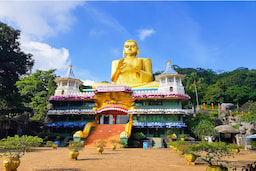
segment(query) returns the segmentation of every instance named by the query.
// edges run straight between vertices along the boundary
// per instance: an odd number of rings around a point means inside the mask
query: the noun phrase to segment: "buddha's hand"
[[[124,63],[124,59],[120,59],[117,67],[120,71],[124,71],[123,70],[127,65],[128,64]]]

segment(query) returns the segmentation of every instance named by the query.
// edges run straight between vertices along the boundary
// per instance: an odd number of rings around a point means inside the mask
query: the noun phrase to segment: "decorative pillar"
[[[99,125],[99,114],[96,114],[96,121]]]
[[[212,102],[211,107],[212,105],[212,110],[214,110],[214,104]]]
[[[206,109],[206,104],[204,102],[203,107],[204,105],[204,109]]]
[[[116,124],[116,119],[117,115],[112,115],[113,117],[113,124]]]

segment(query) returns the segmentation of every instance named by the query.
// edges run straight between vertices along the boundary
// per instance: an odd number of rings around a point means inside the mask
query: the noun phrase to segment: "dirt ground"
[[[102,155],[99,155],[95,149],[84,149],[81,151],[77,161],[69,159],[69,149],[62,147],[55,150],[51,148],[45,147],[41,147],[32,149],[32,152],[27,152],[21,159],[21,164],[17,171],[168,171],[178,171],[182,170],[197,171],[206,171],[207,164],[201,161],[197,161],[195,166],[187,166],[185,158],[181,157],[174,151],[168,148],[157,149],[149,148],[151,149],[131,148],[119,148],[113,152],[111,149],[105,149]],[[229,158],[230,163],[229,166],[234,165],[241,166],[256,161],[256,151],[242,150],[239,155],[236,155],[235,158]],[[1,163],[5,159],[0,158]],[[0,167],[2,171],[3,170],[2,163]]]

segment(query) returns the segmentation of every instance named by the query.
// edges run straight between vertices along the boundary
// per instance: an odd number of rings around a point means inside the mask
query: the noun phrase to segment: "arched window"
[[[170,92],[173,92],[173,87],[170,87]]]

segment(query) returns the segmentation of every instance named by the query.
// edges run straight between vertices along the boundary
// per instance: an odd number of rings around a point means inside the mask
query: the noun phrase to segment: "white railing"
[[[191,109],[130,109],[132,110],[128,110],[128,114],[187,114],[185,115],[193,114],[193,110]]]
[[[82,110],[76,109],[69,109],[67,110],[49,110],[47,113],[47,115],[58,115],[73,114],[95,114],[97,113],[93,110],[89,109],[80,109]]]

